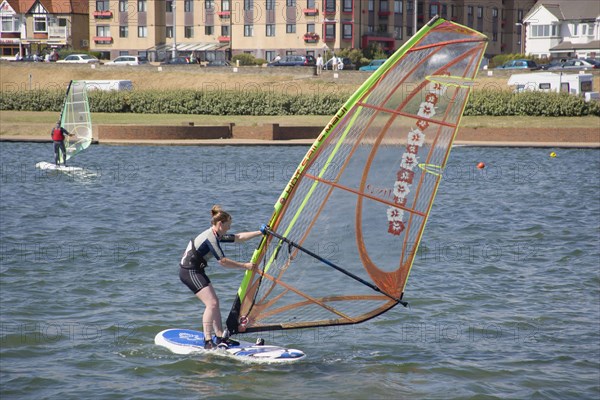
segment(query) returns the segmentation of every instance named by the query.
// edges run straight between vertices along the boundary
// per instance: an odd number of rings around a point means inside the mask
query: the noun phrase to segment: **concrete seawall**
[[[97,125],[95,132],[94,143],[110,145],[124,145],[128,144],[139,145],[308,145],[319,135],[323,128],[319,126],[281,126],[277,124],[266,124],[254,126],[239,126],[234,124],[210,126],[198,126],[190,123],[173,126],[161,125]],[[516,129],[512,128],[461,128],[454,143],[458,145],[524,147],[573,147],[600,148],[600,128],[579,128],[575,129],[545,128]],[[48,137],[44,136],[1,136],[0,141],[15,142],[49,142]]]

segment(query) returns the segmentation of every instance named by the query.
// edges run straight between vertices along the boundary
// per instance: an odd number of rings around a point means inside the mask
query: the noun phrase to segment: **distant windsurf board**
[[[53,163],[42,161],[43,162],[39,162],[35,165],[37,169],[46,170],[54,170],[62,172],[74,172],[81,171],[84,169],[80,167],[65,166],[63,165],[57,165]]]

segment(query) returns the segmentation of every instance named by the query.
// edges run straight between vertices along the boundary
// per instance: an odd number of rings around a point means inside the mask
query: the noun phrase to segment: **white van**
[[[508,81],[508,86],[514,86],[514,92],[531,91],[560,92],[564,92],[575,95],[585,96],[585,93],[593,91],[593,74],[570,74],[547,72],[534,73],[513,74]]]
[[[131,80],[86,80],[86,86],[87,90],[102,90],[106,91],[115,90],[119,91],[124,90],[133,90],[133,85]]]

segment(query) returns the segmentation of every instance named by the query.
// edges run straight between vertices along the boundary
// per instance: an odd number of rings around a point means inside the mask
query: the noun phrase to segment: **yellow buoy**
[[[551,152],[550,155],[551,158],[555,158],[557,156],[555,152]]]

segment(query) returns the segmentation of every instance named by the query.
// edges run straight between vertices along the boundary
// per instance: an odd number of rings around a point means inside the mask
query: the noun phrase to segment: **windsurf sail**
[[[252,261],[258,264],[258,271],[247,271],[227,320],[228,329],[233,333],[351,324],[368,320],[385,312],[403,301],[405,287],[471,88],[487,44],[487,38],[478,31],[435,17],[384,63],[350,98],[335,115],[310,148],[277,201],[269,226],[269,231],[253,254]]]
[[[87,148],[92,143],[92,128],[91,117],[85,81],[71,81],[68,86],[63,107],[60,118],[61,126],[72,135],[67,137],[65,141],[66,153],[66,159],[68,160]]]

